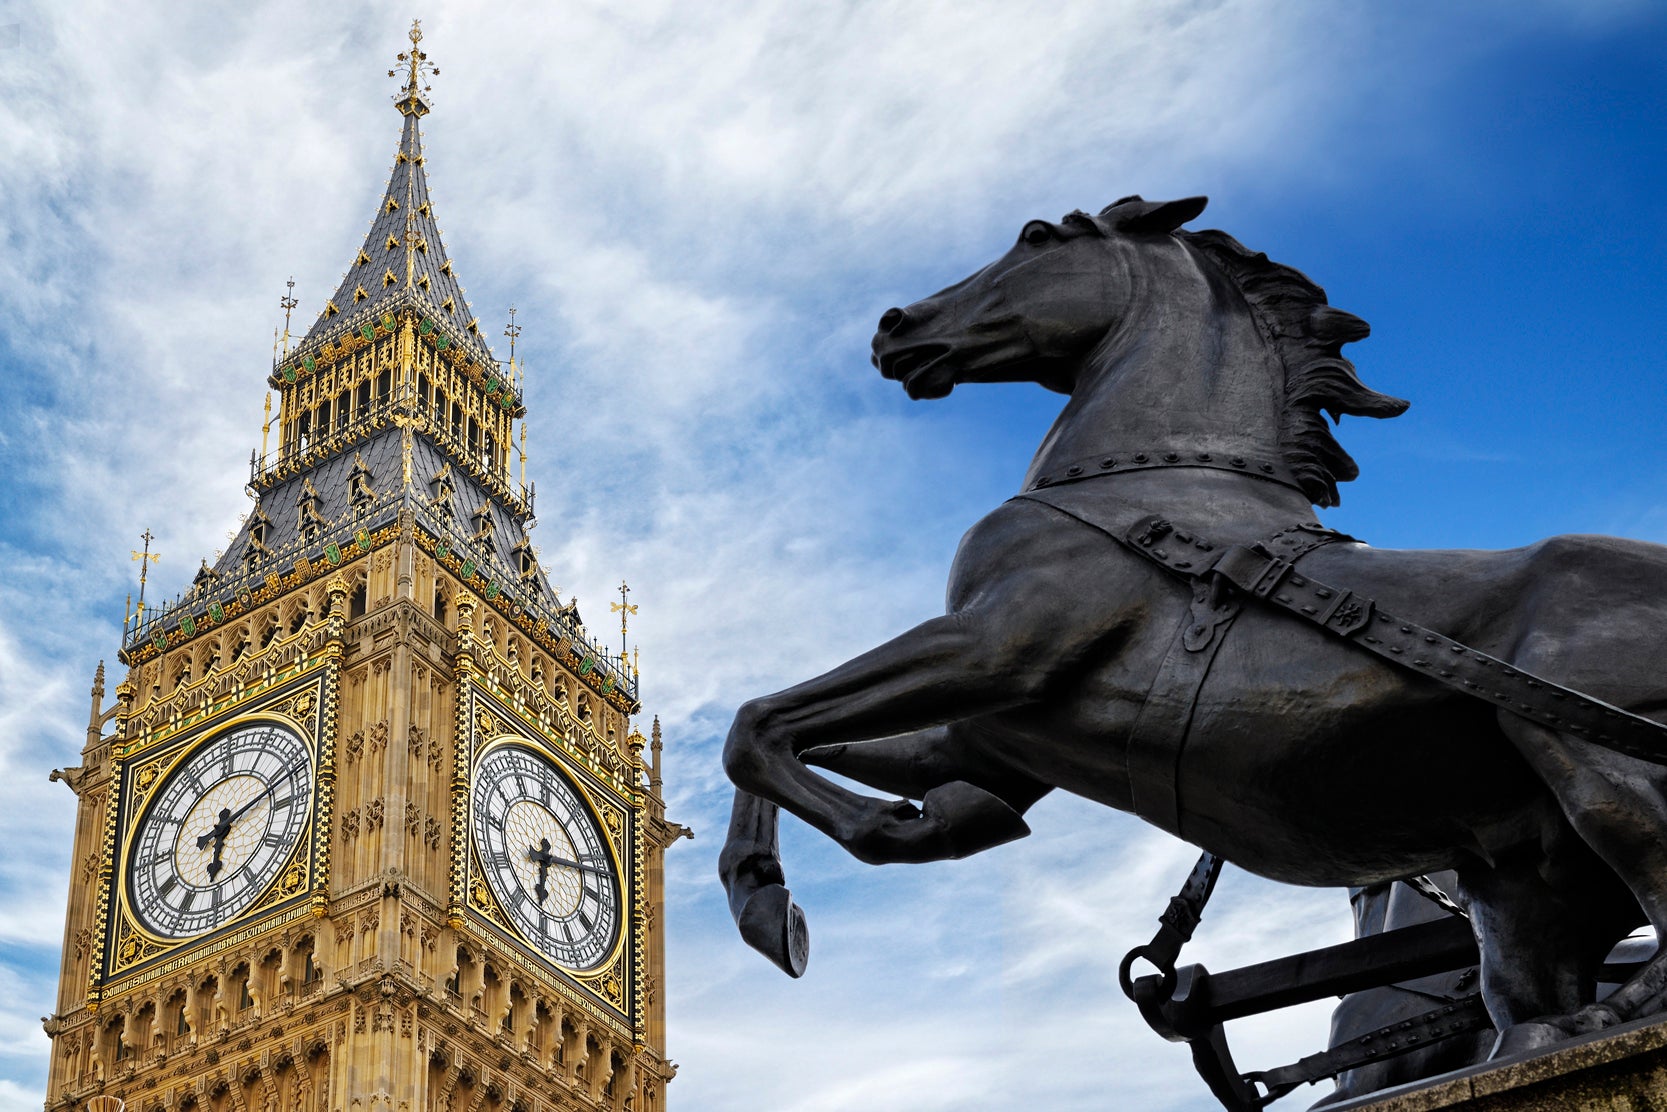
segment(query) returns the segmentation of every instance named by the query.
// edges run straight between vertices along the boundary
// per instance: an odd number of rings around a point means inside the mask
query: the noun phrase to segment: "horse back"
[[[1495,707],[1412,669],[1395,667],[1356,645],[1271,608],[1250,603],[1233,626],[1201,693],[1178,785],[1189,836],[1258,872],[1300,884],[1358,883],[1495,857],[1555,826],[1555,801],[1502,729]],[[1543,677],[1646,716],[1667,720],[1667,682],[1659,653],[1667,626],[1667,547],[1603,537],[1570,536],[1506,551],[1408,551],[1339,543],[1310,553],[1298,566],[1304,576],[1372,598],[1380,608]]]
[[[1667,669],[1662,668],[1661,649],[1667,640],[1667,547],[1646,542],[1597,535],[1564,535],[1510,550],[1392,550],[1357,544],[1327,546],[1303,559],[1303,572],[1330,584],[1372,597],[1383,609],[1569,687],[1641,713],[1667,705]]]

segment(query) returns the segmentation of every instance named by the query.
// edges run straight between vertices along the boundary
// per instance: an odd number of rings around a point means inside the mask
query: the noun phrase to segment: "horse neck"
[[[1159,265],[1135,267],[1129,276],[1132,306],[1082,362],[1070,398],[1036,454],[1029,480],[1091,456],[1173,451],[1265,460],[1281,459],[1279,428],[1284,391],[1284,367],[1261,333],[1246,302],[1225,276],[1178,242],[1153,250]]]

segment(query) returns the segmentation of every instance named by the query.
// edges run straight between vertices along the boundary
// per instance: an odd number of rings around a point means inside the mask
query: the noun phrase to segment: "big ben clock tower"
[[[445,251],[428,192],[418,121],[429,111],[420,29],[414,25],[395,104],[404,119],[392,173],[364,244],[310,332],[275,364],[267,383],[279,396],[275,437],[251,462],[252,509],[224,554],[176,602],[142,612],[127,628],[114,704],[105,708],[101,665],[81,767],[56,772],[79,796],[74,858],[46,1108],[80,1110],[95,1096],[120,1097],[131,1112],[552,1112],[569,1109],[659,1112],[673,1069],[664,1052],[661,857],[683,829],[664,818],[658,722],[642,737],[635,669],[587,638],[574,605],[559,600],[530,543],[534,495],[510,474],[512,431],[525,412],[515,368],[494,360]]]

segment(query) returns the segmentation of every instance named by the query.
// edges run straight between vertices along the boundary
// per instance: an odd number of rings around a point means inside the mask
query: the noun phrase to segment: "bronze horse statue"
[[[1069,397],[1030,465],[1023,492],[976,523],[961,541],[949,579],[946,612],[812,680],[743,705],[724,747],[724,767],[738,789],[719,872],[743,938],[796,977],[809,957],[805,918],[785,888],[776,835],[782,807],[871,864],[965,857],[1027,834],[1022,813],[1054,787],[1139,815],[1245,868],[1293,885],[1357,886],[1453,868],[1472,919],[1497,1057],[1660,1011],[1667,1002],[1667,958],[1655,958],[1602,1003],[1594,1003],[1594,972],[1612,944],[1639,923],[1667,927],[1667,744],[1624,745],[1553,711],[1519,712],[1506,691],[1465,678],[1484,668],[1526,697],[1568,698],[1647,733],[1667,717],[1667,547],[1581,535],[1502,552],[1379,550],[1326,530],[1313,516],[1358,469],[1333,437],[1324,416],[1395,417],[1407,403],[1366,388],[1340,348],[1367,335],[1365,321],[1329,306],[1318,285],[1217,231],[1184,231],[1206,200],[1150,202],[1132,196],[1100,212],[1026,224],[1006,254],[961,282],[879,319],[873,362],[915,399],[944,397],[959,383],[1032,381]],[[833,783],[816,766],[902,798],[873,798]],[[1332,600],[1320,615],[1288,594],[1294,583]],[[1413,648],[1385,647],[1396,615]],[[1248,552],[1268,562],[1247,574],[1228,565]]]

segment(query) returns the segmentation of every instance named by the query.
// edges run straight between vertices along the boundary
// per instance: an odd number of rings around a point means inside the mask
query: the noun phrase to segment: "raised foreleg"
[[[805,764],[829,770],[884,792],[912,799],[922,799],[931,789],[962,780],[993,793],[1015,811],[1024,812],[1051,789],[1010,767],[981,756],[978,735],[984,724],[975,720],[921,730],[904,735],[861,742],[839,743],[806,750],[799,757]]]
[[[834,744],[805,751],[801,760],[909,799],[920,799],[943,785],[959,782],[980,782],[1015,812],[1024,812],[1050,788],[1008,769],[998,778],[986,762],[968,760],[969,747],[963,735],[977,728],[975,723],[959,723],[867,742]],[[720,858],[720,874],[729,897],[732,912],[744,939],[793,976],[801,975],[808,957],[808,932],[803,913],[791,901],[777,854],[777,806],[748,793],[737,791],[728,838]],[[896,805],[903,816],[918,818],[921,813],[903,800]]]
[[[802,976],[808,960],[808,927],[803,912],[795,905],[787,888],[779,856],[778,828],[779,808],[773,803],[745,791],[736,790],[728,834],[719,858],[719,872],[733,917],[744,940],[793,977]]]
[[[812,749],[858,767],[886,749],[866,750],[851,744],[910,735],[918,740],[955,737],[933,730],[1039,702],[1052,681],[1116,639],[1115,578],[1067,576],[1061,570],[1107,559],[1103,538],[1074,526],[1061,532],[1057,517],[1035,506],[1011,504],[982,521],[963,543],[952,579],[948,612],[806,683],[745,704],[739,711],[724,748],[725,770],[740,790],[720,868],[733,911],[749,940],[790,972],[796,972],[790,936],[801,920],[782,886],[771,803],[786,809],[870,863],[933,860],[967,855],[1029,833],[1026,824],[1003,794],[1017,792],[1026,807],[1042,790],[1021,773],[1010,791],[986,776],[994,791],[963,778],[925,786],[919,807],[905,799],[880,799],[850,791],[815,772],[800,758]],[[904,773],[911,742],[903,742],[889,770],[869,768],[871,780]],[[1153,574],[1135,566],[1134,577]]]
[[[920,809],[905,800],[878,799],[853,792],[812,771],[798,757],[808,749],[888,737],[1023,704],[1038,695],[1042,677],[1031,674],[1036,658],[1010,660],[997,631],[986,632],[983,616],[958,613],[934,619],[816,679],[741,707],[723,750],[726,771],[739,788],[775,802],[835,840],[860,859],[872,863],[935,860],[963,856],[1028,832],[1020,818],[994,794],[964,782],[951,782],[924,792]]]
[[[1028,834],[1024,820],[998,797],[961,780],[926,789],[919,808],[906,799],[878,799],[853,792],[810,770],[798,757],[806,750],[934,728],[933,717],[954,717],[954,697],[980,698],[955,681],[948,641],[955,637],[954,617],[935,620],[817,679],[742,707],[724,750],[725,770],[738,788],[719,868],[732,913],[745,940],[794,977],[802,974],[809,951],[804,913],[791,901],[779,858],[776,807],[781,804],[867,862],[921,861],[962,856]],[[880,708],[900,708],[908,717],[885,722]],[[926,669],[943,679],[941,685],[920,679]]]
[[[745,940],[794,977],[802,974],[808,959],[808,928],[802,911],[792,902],[779,861],[777,839],[778,807],[746,792],[737,791],[728,838],[720,858],[720,873],[730,900],[731,911]],[[1024,812],[1051,789],[1009,769],[996,784],[986,763],[966,761],[968,746],[955,738],[975,724],[956,724],[868,742],[838,744],[805,751],[802,760],[881,790],[917,800],[947,783],[980,781],[1015,812]],[[899,800],[899,813],[918,818],[921,812]]]

